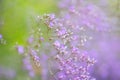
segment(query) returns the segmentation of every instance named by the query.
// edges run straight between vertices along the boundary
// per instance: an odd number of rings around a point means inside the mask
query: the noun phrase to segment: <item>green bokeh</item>
[[[49,13],[56,12],[57,10],[55,3],[56,3],[56,0],[0,0],[0,34],[2,34],[4,39],[6,40],[7,44],[3,45],[4,44],[0,44],[0,66],[7,68],[11,68],[16,70],[17,75],[15,79],[16,80],[28,80],[26,74],[24,70],[22,70],[22,60],[20,56],[15,49],[15,45],[17,41],[18,44],[24,45],[26,41],[26,39],[29,33],[29,28],[33,25],[31,24],[36,24],[35,21],[31,22],[33,19],[34,21],[35,16],[44,14],[45,13]],[[2,80],[4,80],[3,78]],[[1,80],[1,77],[0,79]]]

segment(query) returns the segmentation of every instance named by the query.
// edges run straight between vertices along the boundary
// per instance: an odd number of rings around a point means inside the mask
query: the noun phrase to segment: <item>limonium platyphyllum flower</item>
[[[56,18],[54,14],[45,14],[45,15],[40,17],[41,22],[42,22],[45,24],[48,31],[49,36],[46,39],[42,34],[42,28],[40,27],[36,27],[28,40],[28,44],[24,49],[26,50],[23,50],[23,48],[22,46],[18,46],[18,51],[20,54],[24,52],[24,56],[25,60],[24,59],[24,64],[29,73],[30,76],[32,77],[36,76],[34,75],[39,72],[42,76],[42,80],[49,80],[47,79],[54,80],[93,80],[94,78],[90,76],[89,69],[89,67],[95,63],[95,62],[94,58],[89,57],[86,53],[87,53],[82,47],[86,41],[90,39],[89,38],[88,36],[83,34],[79,35],[78,33],[79,31],[83,31],[84,33],[84,29],[80,29],[82,28],[78,26],[77,27],[68,23],[63,19],[65,18]],[[42,58],[45,57],[46,59]]]
[[[96,47],[91,47],[92,45],[97,44],[97,41],[103,42],[99,40],[101,39],[99,38],[103,38],[104,33],[106,35],[110,33],[111,29],[111,24],[108,18],[104,12],[94,4],[88,3],[83,0],[62,0],[59,5],[60,9],[60,13],[59,17],[57,17],[53,14],[45,14],[42,16],[37,17],[40,22],[39,22],[43,27],[39,26],[35,27],[33,27],[30,36],[27,41],[27,45],[23,47],[24,46],[18,46],[17,48],[19,53],[23,55],[23,59],[24,67],[29,73],[29,76],[34,77],[37,75],[41,76],[42,80],[96,80],[94,79],[100,80],[104,78],[99,78],[102,74],[98,75],[97,72],[96,68],[101,68],[101,65],[97,64],[98,63],[99,63],[101,58],[98,56],[100,53],[96,51]],[[95,68],[91,68],[91,66],[95,64]],[[108,77],[110,76],[107,76],[106,80],[107,79],[111,80]],[[100,49],[104,50],[101,46]],[[100,66],[96,67],[96,64]],[[103,39],[104,43],[102,44],[106,43]],[[96,61],[97,59],[97,63],[95,63]],[[95,71],[92,70],[96,69],[95,70]]]
[[[62,0],[60,4],[59,3],[59,7],[63,9],[62,14],[67,18],[65,19],[69,19],[70,22],[71,20],[74,24],[83,26],[93,29],[97,30],[101,31],[99,30],[105,31],[107,30],[108,31],[110,23],[108,25],[108,22],[110,22],[108,18],[104,12],[98,7],[97,6],[97,5],[91,3],[87,3],[87,1],[81,0]]]
[[[96,6],[92,4],[94,2],[91,2],[91,4],[84,2],[86,1],[80,0],[63,0],[63,2],[61,2],[59,6],[63,9],[64,12],[62,12],[63,16],[67,17],[66,18],[66,20],[68,20],[72,22],[77,25],[81,25],[81,22],[84,27],[88,27],[87,28],[86,30],[87,34],[92,36],[92,40],[90,40],[88,44],[87,42],[84,46],[89,53],[89,55],[97,59],[97,63],[95,65],[93,74],[96,79],[99,80],[119,80],[120,78],[120,74],[117,70],[120,66],[120,58],[119,51],[120,53],[119,47],[120,41],[119,43],[120,38],[116,38],[120,36],[116,36],[117,31],[119,31],[120,30],[119,27],[120,26],[118,22],[117,24],[116,17],[111,16],[110,18],[110,13],[106,13],[106,14]],[[109,18],[108,19],[107,14],[109,14]],[[119,19],[117,16],[117,20],[119,21]],[[103,0],[105,1],[107,0]],[[119,9],[118,10],[119,12]]]

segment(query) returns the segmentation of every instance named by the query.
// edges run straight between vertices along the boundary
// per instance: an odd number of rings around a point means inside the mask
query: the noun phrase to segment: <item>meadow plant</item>
[[[93,79],[90,75],[88,71],[90,66],[94,64],[95,60],[84,53],[87,53],[79,47],[82,46],[83,46],[84,42],[80,42],[85,39],[87,38],[83,36],[84,37],[78,35],[77,33],[82,29],[77,29],[77,28],[72,26],[72,27],[63,19],[56,18],[54,14],[45,14],[44,16],[40,17],[39,17],[42,23],[43,22],[45,24],[49,34],[51,34],[45,38],[42,36],[42,32],[40,27],[37,27],[33,32],[28,40],[28,45],[24,48],[21,46],[17,46],[18,51],[21,55],[22,52],[25,58],[24,63],[24,64],[26,68],[29,72],[29,75],[33,77],[35,74],[37,70],[42,76],[41,76],[43,80],[48,80],[46,79],[55,80],[91,80]],[[79,43],[81,44],[78,44]],[[44,59],[45,58],[47,59]]]
[[[17,46],[18,51],[23,57],[24,68],[28,71],[30,77],[35,77],[36,75],[40,75],[42,80],[95,80],[95,77],[97,78],[98,75],[96,76],[97,71],[96,70],[94,74],[91,70],[91,66],[95,64],[96,60],[100,60],[101,58],[97,56],[101,53],[97,54],[96,55],[95,49],[96,51],[96,47],[91,47],[92,45],[97,44],[97,40],[101,38],[102,38],[103,34],[106,34],[111,31],[111,29],[110,31],[111,25],[109,19],[106,15],[100,8],[93,4],[83,0],[62,0],[59,5],[60,9],[60,13],[57,18],[55,14],[45,14],[42,16],[38,16],[37,19],[38,23],[42,26],[33,27],[30,36],[27,41],[27,45],[25,46]],[[100,66],[97,68],[101,68]],[[99,49],[104,49],[102,48],[101,48]],[[96,43],[93,42],[95,41]],[[95,76],[90,76],[93,75]]]
[[[120,66],[120,57],[119,53],[120,51],[119,47],[120,41],[119,43],[120,38],[119,33],[120,28],[119,27],[119,0],[115,0],[118,2],[116,6],[118,6],[118,8],[114,7],[117,11],[113,13],[113,8],[110,9],[108,6],[104,5],[104,9],[101,10],[97,5],[93,4],[94,2],[98,2],[96,1],[91,1],[91,4],[89,1],[77,0],[64,0],[59,4],[60,8],[62,8],[64,12],[60,13],[62,14],[70,21],[75,23],[73,24],[81,25],[81,21],[84,28],[87,27],[86,29],[87,35],[93,36],[92,37],[92,38],[89,42],[84,45],[84,49],[85,47],[86,51],[88,51],[90,56],[95,57],[93,58],[97,59],[97,63],[94,66],[92,74],[97,80],[118,80],[120,79],[120,75],[119,71],[117,71]],[[109,0],[104,0],[103,2],[109,5]],[[98,3],[100,4],[98,5],[103,8],[103,4]],[[99,0],[97,1],[101,1],[103,0]],[[118,14],[117,16],[115,15]],[[106,3],[104,2],[106,1]]]

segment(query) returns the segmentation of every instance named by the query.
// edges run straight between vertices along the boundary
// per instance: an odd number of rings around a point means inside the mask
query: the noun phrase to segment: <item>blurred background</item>
[[[26,40],[30,30],[29,29],[34,23],[35,25],[34,21],[30,21],[33,20],[37,15],[41,15],[45,13],[53,13],[53,12],[57,13],[58,9],[57,8],[57,0],[0,0],[0,34],[2,34],[3,38],[6,42],[6,44],[2,44],[0,41],[0,80],[31,80],[27,77],[27,73],[22,69],[22,62],[21,58],[17,52],[15,48],[15,46],[16,44],[25,45]],[[99,5],[104,8],[105,11],[109,13],[109,16],[114,17],[112,18],[120,17],[120,9],[118,9],[120,5],[120,0],[100,0],[101,2],[100,4],[99,0],[89,0],[87,1],[91,1],[96,4]],[[119,30],[116,32],[116,36],[117,34],[119,38],[120,32]],[[119,29],[119,26],[120,27],[117,23],[117,26],[118,28],[115,29]],[[104,5],[101,5],[102,4]]]
[[[15,48],[16,42],[19,44],[24,45],[26,41],[26,39],[29,33],[29,29],[31,26],[31,20],[35,18],[36,16],[41,15],[45,13],[49,13],[56,12],[56,0],[0,0],[0,34],[2,34],[3,38],[6,42],[6,44],[4,44],[0,43],[0,80],[27,80],[27,77],[25,72],[22,68],[22,61],[19,54],[17,52]],[[33,22],[32,24],[34,24]]]

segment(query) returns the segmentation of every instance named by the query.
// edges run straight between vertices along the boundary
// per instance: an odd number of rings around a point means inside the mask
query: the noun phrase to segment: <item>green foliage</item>
[[[0,66],[4,66],[8,68],[12,68],[16,70],[17,75],[15,80],[30,80],[24,75],[25,73],[26,72],[21,69],[22,63],[19,56],[15,50],[15,45],[17,41],[19,43],[17,44],[26,45],[23,43],[25,43],[28,33],[29,35],[29,30],[28,28],[32,26],[32,24],[36,24],[35,21],[32,22],[34,23],[31,23],[32,18],[34,20],[35,16],[45,13],[49,13],[54,12],[57,10],[55,7],[56,0],[0,0],[0,34],[2,34],[4,39],[6,40],[7,44],[5,45],[0,45]]]

